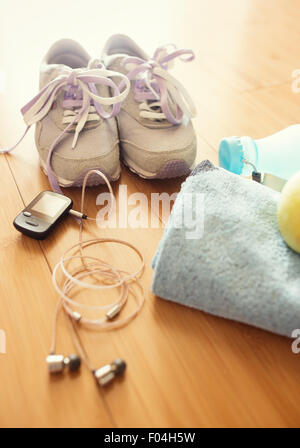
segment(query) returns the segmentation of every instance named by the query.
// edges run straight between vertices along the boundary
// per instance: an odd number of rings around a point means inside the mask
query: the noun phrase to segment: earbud
[[[122,359],[118,358],[115,360],[110,364],[104,366],[94,371],[94,375],[98,384],[101,386],[104,386],[111,382],[115,377],[123,374],[126,368],[126,363]]]
[[[69,367],[68,368],[70,372],[74,372],[78,370],[80,368],[81,364],[81,360],[79,356],[75,354],[70,354],[69,356],[65,357],[62,355],[51,354],[46,358],[46,362],[48,366],[48,369],[51,374],[54,373],[60,373],[64,371],[65,367]]]
[[[52,353],[46,358],[46,363],[47,363],[50,374],[60,373],[64,371],[67,366],[70,372],[75,372],[80,368],[81,364],[81,360],[79,356],[75,354],[71,354],[66,357]],[[99,368],[93,372],[97,382],[100,386],[104,386],[111,382],[115,377],[123,374],[126,368],[126,363],[121,359],[117,357],[112,363]]]
[[[73,372],[78,371],[81,365],[81,360],[79,356],[75,354],[70,354],[70,355],[64,358],[64,365],[67,366],[70,372]]]

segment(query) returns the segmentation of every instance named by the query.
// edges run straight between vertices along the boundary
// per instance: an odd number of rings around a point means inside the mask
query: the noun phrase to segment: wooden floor
[[[20,236],[12,226],[13,217],[41,190],[48,188],[48,180],[40,171],[32,131],[12,155],[0,157],[0,267],[0,328],[7,333],[7,354],[0,354],[0,426],[46,427],[233,427],[266,426],[295,427],[300,425],[300,356],[292,353],[290,340],[266,332],[169,303],[152,295],[150,289],[152,275],[151,260],[164,229],[125,229],[105,231],[91,225],[87,234],[117,236],[135,243],[144,254],[147,265],[143,280],[147,293],[147,302],[139,317],[129,327],[110,333],[82,332],[83,338],[94,363],[100,366],[120,356],[128,362],[126,377],[104,390],[99,390],[87,369],[83,366],[81,376],[49,379],[44,360],[49,350],[52,314],[57,298],[51,283],[51,270],[64,249],[77,240],[77,225],[69,217],[52,236],[42,243]],[[150,52],[163,43],[174,42],[181,47],[193,48],[197,56],[195,63],[176,65],[176,72],[192,94],[198,110],[195,126],[198,134],[198,161],[208,158],[217,163],[217,147],[222,136],[249,135],[256,138],[262,137],[300,120],[300,96],[291,92],[291,72],[300,67],[299,49],[300,35],[300,4],[298,0],[200,0],[153,0],[147,3],[136,0],[115,0],[111,9],[109,2],[90,0],[86,9],[82,2],[51,0],[45,9],[40,1],[27,0],[26,4],[17,0],[2,1],[0,24],[0,144],[7,146],[16,140],[24,128],[19,110],[37,91],[39,61],[53,41],[62,37],[76,38],[94,55],[98,55],[104,42],[111,33],[120,32],[129,34]],[[119,184],[128,184],[128,193],[145,192],[149,198],[151,192],[178,191],[183,180],[146,182],[123,168],[121,179],[113,186],[117,195]],[[62,318],[59,322],[59,352],[66,354],[74,351],[67,328]],[[97,214],[96,195],[105,188],[92,188],[87,193],[87,210],[90,215]],[[68,190],[68,194],[79,204],[79,190]],[[123,251],[115,249],[116,259],[124,258]],[[128,268],[133,268],[134,262],[130,260]],[[112,254],[105,248],[108,257]]]

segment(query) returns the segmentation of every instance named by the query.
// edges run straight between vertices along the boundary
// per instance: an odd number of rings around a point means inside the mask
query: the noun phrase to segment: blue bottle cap
[[[244,156],[243,146],[239,137],[234,136],[232,137],[222,139],[220,143],[218,152],[219,156],[219,165],[229,171],[239,175],[243,172],[244,164],[242,161]]]

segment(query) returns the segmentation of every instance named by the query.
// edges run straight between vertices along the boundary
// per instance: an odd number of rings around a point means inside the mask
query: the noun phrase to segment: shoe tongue
[[[40,89],[41,89],[47,84],[54,79],[60,76],[69,72],[70,71],[70,67],[66,65],[62,64],[46,64],[41,66],[40,75]]]
[[[103,67],[103,65],[102,61],[98,58],[93,58],[92,60],[91,58],[87,66],[88,69],[92,69],[99,68]]]
[[[109,67],[110,66],[118,61],[119,63],[125,58],[127,58],[131,56],[125,53],[114,53],[116,54],[106,55],[105,58],[105,65]]]
[[[76,73],[80,73],[84,70],[86,70],[86,67],[74,68],[73,70],[70,66],[63,64],[54,64],[50,66],[47,66],[50,67],[50,71],[49,68],[47,69],[48,73],[51,73],[51,78],[54,78],[61,75],[70,74],[71,71],[78,72]]]
[[[51,67],[51,71],[54,72],[55,72],[56,76],[70,71],[70,67],[64,64],[53,64],[48,67]]]

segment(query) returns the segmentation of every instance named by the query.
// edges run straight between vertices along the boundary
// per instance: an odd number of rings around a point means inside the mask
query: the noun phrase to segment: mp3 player
[[[53,228],[69,211],[72,208],[73,202],[70,198],[58,193],[50,191],[44,191],[39,194],[35,198],[23,211],[18,214],[13,223],[16,229],[22,233],[32,238],[41,240],[47,237],[47,236]]]

